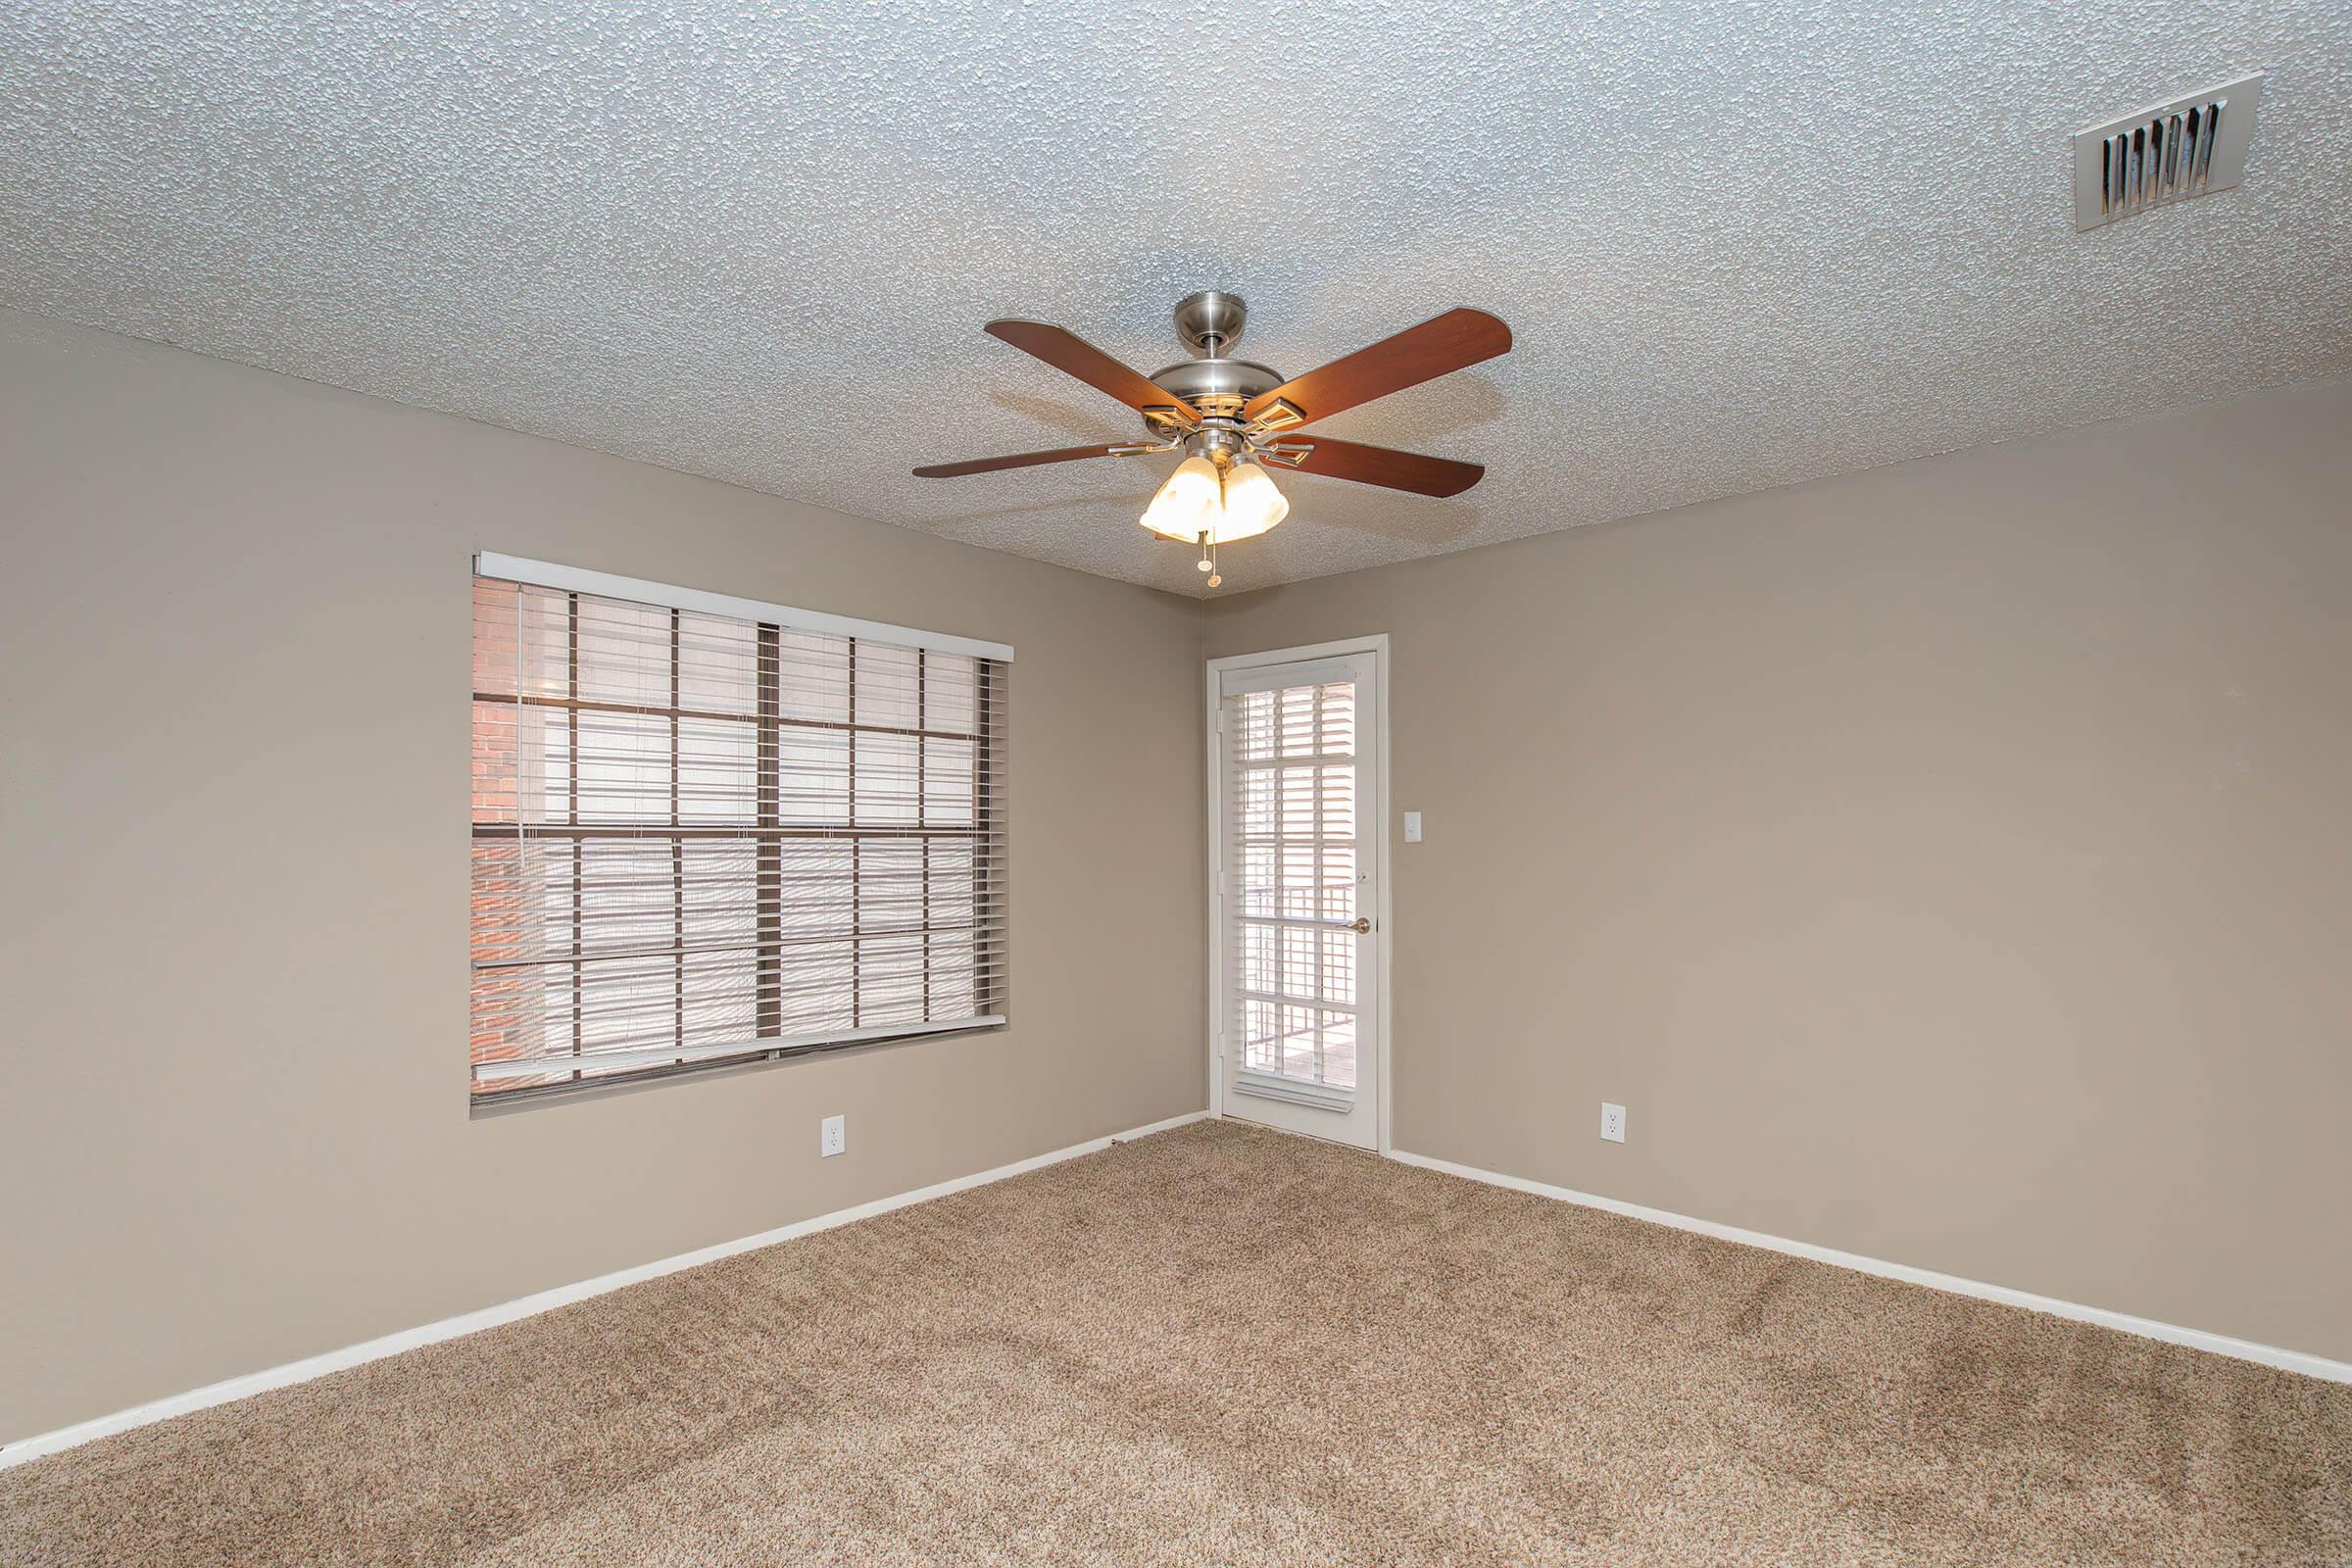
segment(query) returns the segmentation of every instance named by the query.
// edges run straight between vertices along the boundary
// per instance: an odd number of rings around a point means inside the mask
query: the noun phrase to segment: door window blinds
[[[485,556],[474,577],[471,935],[471,1078],[477,1100],[910,1035],[1003,1024],[1006,1002],[1003,715],[1010,649]]]
[[[1356,1087],[1357,1018],[1356,934],[1349,925],[1362,911],[1357,811],[1356,689],[1344,664],[1324,671],[1311,664],[1294,673],[1310,678],[1276,689],[1225,689],[1220,719],[1227,761],[1225,783],[1228,950],[1234,956],[1231,1026],[1244,1079],[1263,1076],[1319,1096],[1349,1097]]]

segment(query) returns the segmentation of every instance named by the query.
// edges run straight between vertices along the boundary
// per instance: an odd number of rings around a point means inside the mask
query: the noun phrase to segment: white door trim
[[[1223,858],[1222,743],[1218,722],[1223,672],[1355,654],[1373,656],[1377,690],[1377,733],[1368,770],[1375,817],[1382,827],[1370,840],[1376,858],[1377,910],[1374,937],[1378,958],[1378,1023],[1375,1047],[1377,1152],[1392,1152],[1393,898],[1391,869],[1390,747],[1390,638],[1385,632],[1314,644],[1208,659],[1204,673],[1206,772],[1205,805],[1208,890],[1207,906],[1208,1102],[1212,1115],[1220,1114],[1224,1103],[1223,1054],[1227,1018],[1225,936],[1218,872]]]

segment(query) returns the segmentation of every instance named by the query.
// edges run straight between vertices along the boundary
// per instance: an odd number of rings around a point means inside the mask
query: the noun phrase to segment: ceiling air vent
[[[2239,182],[2263,78],[2258,73],[2081,130],[2075,134],[2075,206],[2078,230],[2086,230],[2157,206],[2230,188]]]

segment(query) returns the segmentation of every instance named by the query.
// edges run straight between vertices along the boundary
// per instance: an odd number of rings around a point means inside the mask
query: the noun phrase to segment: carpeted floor
[[[0,1564],[1095,1564],[2160,1565],[2352,1564],[2352,1390],[1691,1236],[1229,1124],[1206,1123],[0,1472]]]

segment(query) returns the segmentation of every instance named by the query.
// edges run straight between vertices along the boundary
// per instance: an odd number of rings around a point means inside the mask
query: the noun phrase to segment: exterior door
[[[1216,949],[1214,1066],[1222,1114],[1368,1149],[1380,1146],[1382,902],[1384,825],[1378,730],[1380,655],[1368,649],[1306,659],[1222,660],[1212,664],[1212,776],[1217,780],[1212,920]]]

